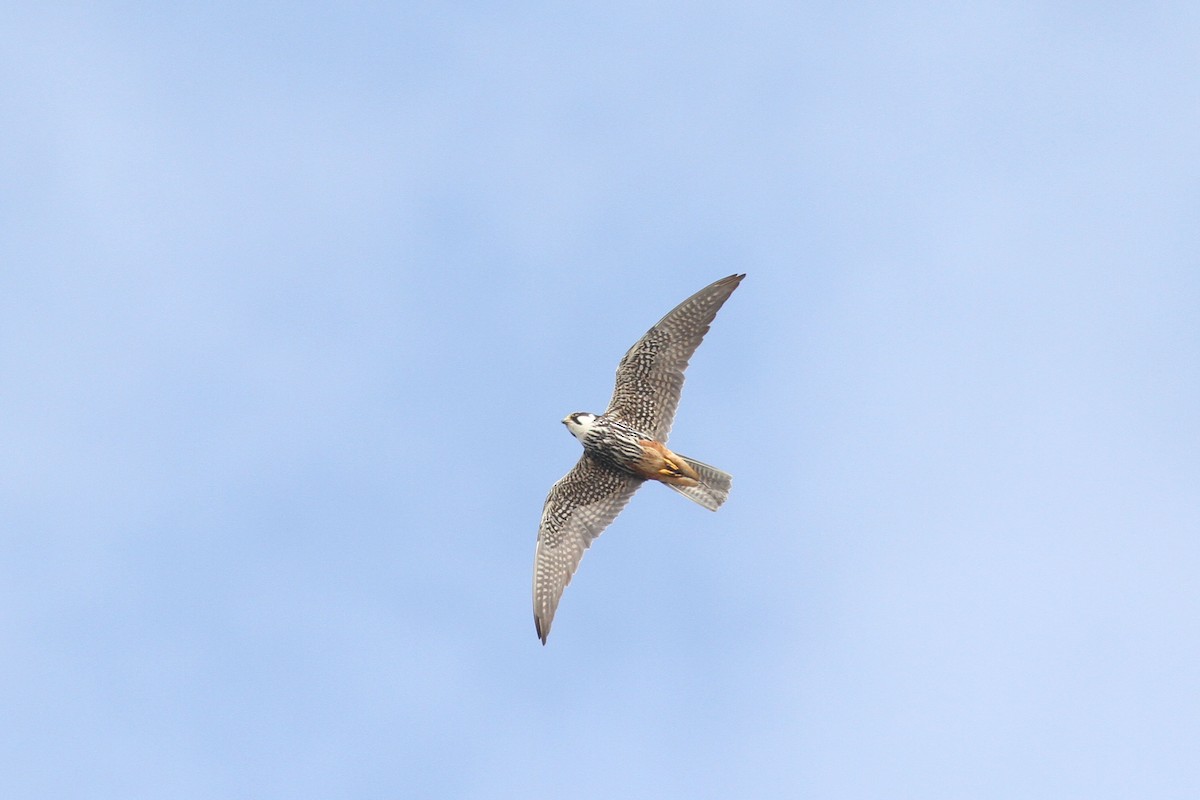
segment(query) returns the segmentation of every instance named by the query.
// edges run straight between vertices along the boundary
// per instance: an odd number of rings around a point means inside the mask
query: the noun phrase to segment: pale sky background
[[[1198,3],[720,4],[165,3],[11,4],[0,16],[0,796],[8,798],[1023,798],[1194,798],[1200,796],[1200,11]],[[618,357],[662,314],[709,281],[748,272],[693,361],[671,444],[736,476],[731,501],[715,515],[658,486],[645,487],[587,555],[542,648],[532,624],[530,585],[535,532],[545,493],[580,453],[559,421],[568,411],[604,409]]]

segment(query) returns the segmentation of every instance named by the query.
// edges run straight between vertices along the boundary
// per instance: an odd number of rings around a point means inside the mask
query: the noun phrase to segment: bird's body
[[[727,473],[669,450],[666,444],[683,384],[683,371],[719,309],[745,276],[734,275],[711,284],[676,307],[646,333],[623,357],[617,369],[616,386],[608,408],[602,415],[579,411],[561,420],[584,447],[584,454],[574,468],[552,488],[544,506],[535,557],[534,580],[534,614],[537,633],[545,644],[558,601],[586,549],[620,511],[645,480],[657,480],[712,511],[726,500],[732,479]]]
[[[685,462],[660,443],[613,418],[580,412],[567,416],[563,422],[589,453],[608,466],[631,474],[644,480],[657,480],[667,483],[694,486],[699,483],[699,477]]]

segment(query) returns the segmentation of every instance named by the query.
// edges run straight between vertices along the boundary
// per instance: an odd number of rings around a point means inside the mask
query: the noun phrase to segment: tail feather
[[[701,484],[694,486],[682,486],[671,483],[666,484],[671,488],[711,511],[716,511],[727,499],[732,483],[732,476],[709,465],[675,453],[677,457],[683,459],[700,477]]]

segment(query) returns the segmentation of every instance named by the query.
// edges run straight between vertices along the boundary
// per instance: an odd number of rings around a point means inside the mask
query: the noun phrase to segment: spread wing
[[[623,357],[617,369],[615,390],[605,415],[613,417],[655,440],[666,443],[684,383],[684,372],[691,357],[707,332],[717,312],[744,278],[744,274],[729,276],[708,286],[681,303],[648,331]]]
[[[535,557],[533,591],[534,620],[538,635],[545,645],[559,599],[577,567],[584,552],[625,506],[642,482],[639,478],[614,470],[585,453],[571,471],[553,486],[546,500],[539,530]]]

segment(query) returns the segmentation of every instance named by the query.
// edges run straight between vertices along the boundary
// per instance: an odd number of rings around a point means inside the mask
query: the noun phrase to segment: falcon
[[[582,445],[584,452],[577,464],[552,487],[543,508],[536,546],[533,582],[533,605],[536,633],[545,645],[561,595],[581,561],[584,552],[621,511],[638,488],[647,480],[657,480],[709,510],[716,511],[728,497],[732,476],[709,465],[675,453],[666,446],[683,385],[685,368],[718,312],[746,275],[729,275],[698,292],[675,307],[630,348],[618,364],[614,393],[603,415],[576,411],[561,421]]]

